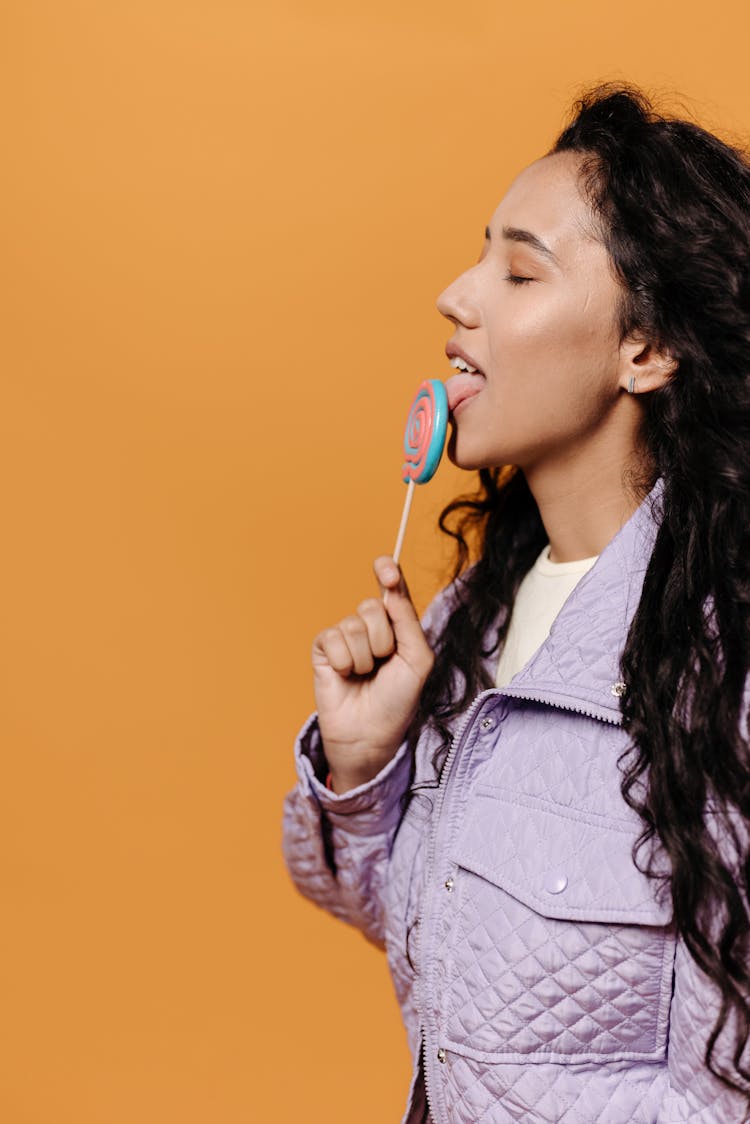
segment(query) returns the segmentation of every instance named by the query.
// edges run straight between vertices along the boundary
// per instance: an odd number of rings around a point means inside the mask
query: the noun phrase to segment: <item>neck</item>
[[[613,449],[600,448],[599,455],[583,456],[580,449],[563,463],[552,466],[539,465],[524,469],[528,485],[536,501],[550,544],[549,561],[557,563],[575,561],[599,555],[639,506],[648,490],[644,480],[639,491],[634,481],[628,479],[628,464],[633,468],[632,448],[622,457],[613,456]],[[645,463],[642,457],[637,463]]]

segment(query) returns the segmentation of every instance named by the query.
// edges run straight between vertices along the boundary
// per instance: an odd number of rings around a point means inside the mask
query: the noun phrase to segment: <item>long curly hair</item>
[[[645,396],[642,439],[647,455],[647,478],[632,481],[639,500],[662,477],[664,514],[621,659],[623,725],[631,745],[620,760],[622,795],[644,823],[633,857],[647,875],[665,880],[674,906],[674,925],[693,958],[718,989],[721,1006],[704,1054],[707,1067],[726,1084],[748,1095],[750,1076],[747,1047],[750,1034],[750,916],[750,761],[745,689],[750,662],[750,165],[744,154],[692,122],[658,114],[645,94],[630,86],[608,84],[584,94],[551,151],[581,154],[581,186],[596,217],[623,293],[618,315],[623,338],[637,328],[679,363],[666,385]],[[430,722],[444,735],[445,745],[435,756],[436,772],[445,758],[451,722],[489,681],[486,659],[503,646],[517,589],[548,539],[538,509],[521,470],[508,466],[480,471],[477,493],[454,500],[442,513],[439,527],[456,541],[456,605],[438,641],[435,665],[426,685],[411,735]],[[655,855],[660,847],[669,855],[671,874],[657,872]],[[730,1034],[729,1065],[715,1048],[722,1032]]]

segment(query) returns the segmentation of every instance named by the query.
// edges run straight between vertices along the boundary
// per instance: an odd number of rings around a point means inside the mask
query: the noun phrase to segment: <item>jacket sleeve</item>
[[[327,770],[316,715],[311,716],[294,745],[298,783],[286,799],[284,810],[283,852],[291,877],[301,893],[338,917],[360,929],[372,942],[384,947],[384,892],[392,844],[402,813],[404,800],[411,778],[411,754],[404,743],[391,761],[370,781],[338,796],[323,784]],[[432,601],[421,622],[429,643],[435,648],[449,611],[454,607],[458,583],[451,584]]]
[[[748,1110],[748,1098],[729,1089],[707,1069],[704,1059],[706,1043],[713,1028],[718,1009],[718,998],[715,986],[694,961],[681,939],[676,949],[673,998],[671,1007],[668,1052],[668,1085],[657,1116],[658,1124],[677,1124],[683,1122],[694,1124],[726,1124],[745,1121]],[[731,1059],[727,1026],[719,1037],[714,1052],[718,1063]]]
[[[284,857],[293,881],[302,894],[343,920],[355,926],[381,948],[384,943],[384,914],[383,895],[392,842],[401,816],[404,795],[409,784],[411,756],[405,744],[375,778],[341,795],[329,791],[321,781],[325,766],[317,720],[314,714],[300,733],[295,748],[298,783],[285,800],[283,844]]]

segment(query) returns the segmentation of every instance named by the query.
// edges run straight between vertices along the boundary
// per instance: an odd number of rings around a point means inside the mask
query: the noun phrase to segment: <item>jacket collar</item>
[[[619,724],[622,719],[619,702],[625,686],[620,682],[619,662],[631,622],[639,602],[645,576],[663,514],[663,479],[659,478],[649,494],[603,550],[593,567],[581,578],[553,623],[548,637],[527,663],[502,690],[504,694],[521,696],[579,711]]]

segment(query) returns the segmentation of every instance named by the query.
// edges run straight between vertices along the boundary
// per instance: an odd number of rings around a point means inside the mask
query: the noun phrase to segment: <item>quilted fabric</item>
[[[628,748],[619,710],[619,659],[658,527],[660,482],[583,578],[559,613],[547,640],[507,687],[482,693],[458,725],[449,761],[438,788],[431,763],[435,745],[428,731],[417,746],[413,775],[406,747],[369,783],[338,797],[320,783],[326,769],[314,716],[296,745],[299,781],[286,803],[284,849],[291,875],[302,892],[385,948],[415,1062],[414,1091],[424,1078],[434,1124],[524,1122],[640,1124],[742,1120],[744,1107],[704,1069],[704,1038],[713,1026],[717,998],[672,931],[670,905],[635,867],[631,852],[641,824],[620,797],[618,758]],[[428,635],[441,626],[450,592],[437,601],[424,620]],[[411,782],[411,798],[402,817],[403,799]],[[408,1106],[403,1121],[418,1119]]]

